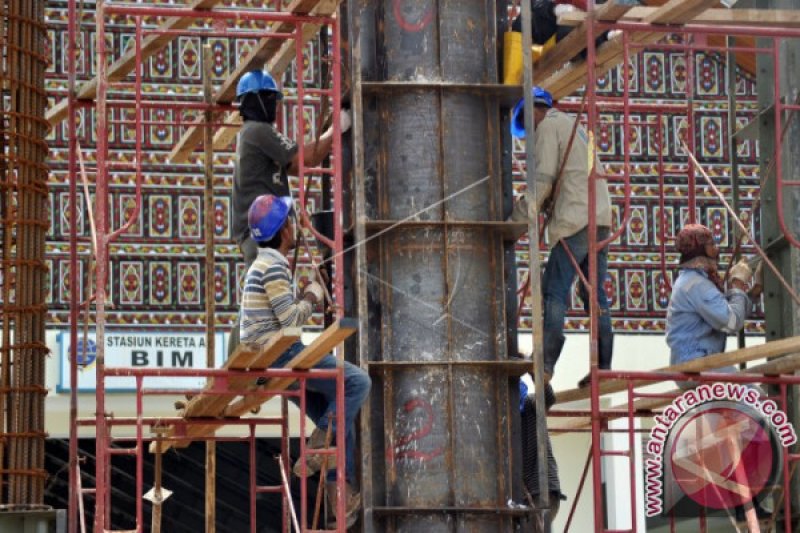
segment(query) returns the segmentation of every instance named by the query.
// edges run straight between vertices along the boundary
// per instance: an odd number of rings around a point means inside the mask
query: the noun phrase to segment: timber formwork
[[[94,531],[146,531],[144,494],[153,483],[150,531],[161,531],[160,519],[165,496],[160,482],[161,454],[171,447],[180,448],[195,440],[206,440],[206,531],[215,531],[215,441],[236,440],[249,443],[249,491],[250,531],[257,532],[257,497],[266,492],[282,499],[284,511],[270,526],[307,531],[325,530],[325,519],[316,511],[310,520],[311,502],[307,502],[306,479],[300,480],[301,509],[293,509],[289,486],[292,482],[288,449],[289,427],[287,398],[299,397],[301,438],[307,432],[305,394],[306,379],[336,379],[338,405],[344,404],[343,369],[308,370],[356,330],[338,305],[335,322],[282,369],[269,369],[269,365],[300,337],[299,329],[287,329],[262,348],[240,345],[222,369],[214,370],[214,214],[213,129],[221,124],[220,116],[235,109],[231,106],[238,78],[247,71],[267,67],[278,80],[290,65],[297,65],[296,105],[300,106],[309,97],[326,99],[334,134],[331,163],[323,168],[308,168],[304,163],[304,139],[299,137],[298,208],[306,209],[306,183],[311,177],[328,176],[335,212],[341,212],[341,165],[339,28],[335,13],[338,3],[328,0],[295,0],[283,11],[225,8],[216,0],[194,0],[180,7],[128,2],[97,2],[96,11],[97,77],[78,85],[76,78],[76,37],[80,31],[77,0],[70,0],[68,35],[69,96],[50,110],[46,118],[54,125],[66,117],[69,132],[76,132],[78,109],[95,112],[97,141],[94,161],[85,155],[77,132],[69,136],[70,205],[73,231],[70,241],[71,286],[77,286],[78,243],[74,230],[80,180],[91,203],[87,207],[91,228],[91,250],[96,266],[90,275],[94,292],[86,295],[71,294],[70,334],[71,338],[70,533],[85,528],[84,501],[94,499]],[[207,370],[114,368],[106,366],[104,347],[109,290],[109,264],[115,249],[112,244],[130,228],[142,208],[144,141],[148,111],[167,108],[175,112],[171,126],[187,127],[187,133],[173,152],[191,156],[202,140],[206,183],[204,201],[206,262],[205,269]],[[146,94],[143,82],[144,62],[174,38],[184,35],[248,40],[254,43],[235,71],[217,88],[211,84],[211,47],[204,47],[204,84],[202,93],[187,91],[187,97],[165,100]],[[91,419],[77,417],[78,335],[92,325],[96,336],[96,414]],[[135,458],[135,524],[112,524],[112,459],[123,455]],[[279,459],[284,483],[274,486],[258,485],[255,443],[258,429],[266,425],[277,426],[283,445]],[[304,46],[323,29],[331,38],[331,55],[324,55],[331,73],[329,87],[304,87]],[[126,172],[136,183],[135,207],[117,229],[110,226],[108,195],[112,172]],[[116,377],[134,378],[136,396],[134,417],[116,417],[106,409],[107,380]],[[94,428],[96,439],[95,486],[82,488],[77,453],[78,426]],[[331,306],[342,300],[342,226],[335,225],[332,236],[314,235],[332,251],[333,278]],[[131,160],[120,157],[110,145],[106,132],[110,124],[123,124],[135,136],[135,151]],[[201,391],[145,387],[146,382],[156,376],[207,377],[207,386]],[[176,417],[148,417],[145,398],[185,395],[190,401],[180,403]],[[135,30],[133,44],[125,51],[108,49],[107,38],[110,24],[127,23]],[[337,491],[344,492],[344,432],[339,432],[330,447],[319,452],[336,460]],[[282,398],[280,417],[244,417],[276,394]],[[153,479],[144,477],[144,457],[148,447],[156,455]],[[301,111],[295,115],[294,131],[306,132],[306,118]],[[223,425],[234,428],[232,436],[215,435]],[[344,516],[345,498],[338,498],[337,516]],[[344,427],[344,409],[336,413],[336,426]],[[259,376],[268,380],[260,389],[254,384]],[[307,448],[302,438],[299,452],[304,458]],[[286,388],[296,380],[299,386],[294,391]],[[342,520],[335,530],[345,531]],[[237,27],[243,21],[250,29]]]
[[[45,342],[46,291],[45,236],[48,229],[46,143],[47,124],[44,117],[47,100],[44,85],[46,25],[44,20],[45,0],[16,1],[8,0],[0,2],[0,164],[0,319],[2,330],[0,341],[0,508],[14,510],[37,509],[43,504],[46,473],[44,469],[44,447],[45,431],[44,412],[46,347]]]

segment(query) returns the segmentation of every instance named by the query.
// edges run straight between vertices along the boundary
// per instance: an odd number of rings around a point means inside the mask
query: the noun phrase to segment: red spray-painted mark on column
[[[404,412],[409,415],[414,411],[419,409],[423,411],[424,417],[420,428],[409,433],[398,437],[394,447],[389,447],[386,452],[386,457],[389,462],[394,462],[401,459],[409,459],[421,461],[429,461],[443,454],[443,446],[427,451],[407,448],[416,447],[414,443],[428,436],[431,432],[434,421],[434,414],[430,403],[423,399],[415,398],[406,402],[403,407]]]
[[[408,32],[418,32],[422,30],[432,22],[434,14],[433,7],[430,7],[423,15],[418,22],[414,23],[407,20],[401,9],[403,0],[393,0],[393,13],[396,20],[401,29]]]

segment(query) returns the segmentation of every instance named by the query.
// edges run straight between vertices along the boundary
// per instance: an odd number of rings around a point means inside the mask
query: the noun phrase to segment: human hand
[[[352,120],[350,112],[343,108],[340,112],[340,130],[343,135],[346,132],[350,129],[352,124]]]
[[[739,280],[746,286],[748,285],[752,277],[753,273],[751,269],[747,263],[746,259],[743,258],[732,267],[729,274],[729,280]]]
[[[310,300],[313,305],[319,302],[323,299],[323,290],[320,284],[316,282],[312,282],[305,286],[303,297],[306,299]]]

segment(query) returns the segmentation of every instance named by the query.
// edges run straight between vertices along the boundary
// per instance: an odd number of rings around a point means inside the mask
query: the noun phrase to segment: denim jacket
[[[749,305],[749,298],[743,290],[731,289],[724,295],[708,277],[705,271],[697,269],[682,269],[674,285],[668,308],[666,323],[666,339],[671,351],[670,364],[677,364],[724,351],[727,334],[735,333],[743,327]]]

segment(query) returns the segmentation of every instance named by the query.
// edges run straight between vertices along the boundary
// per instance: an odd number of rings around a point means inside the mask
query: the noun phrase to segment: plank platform
[[[262,387],[256,387],[254,378],[242,377],[228,378],[226,394],[200,394],[192,399],[187,405],[183,415],[186,419],[195,418],[208,418],[239,417],[251,411],[273,397],[274,395],[247,396],[247,393],[255,390],[278,391],[285,389],[296,380],[292,378],[272,378]],[[240,346],[224,367],[233,370],[265,370],[295,342],[300,340],[300,328],[287,328],[277,335],[260,351],[254,351],[252,347]],[[357,320],[345,318],[328,328],[283,368],[290,369],[310,369],[334,348],[357,330]],[[220,424],[188,424],[184,435],[177,436],[177,428],[170,426],[164,434],[165,440],[158,442],[152,442],[149,449],[151,453],[162,453],[173,447],[179,448],[188,446],[194,438],[212,436],[220,426]],[[204,390],[219,392],[219,385],[211,378]]]
[[[749,375],[774,376],[793,373],[800,369],[800,354],[793,354],[774,359],[765,363],[742,370],[738,374]],[[548,426],[551,432],[567,432],[573,430],[585,428],[591,426],[591,417],[574,417],[570,418],[551,416],[558,411],[554,410],[548,418]],[[634,411],[648,411],[658,409],[667,405],[672,402],[674,398],[639,398],[634,401]],[[676,388],[662,393],[665,395],[676,396],[682,393],[681,389]],[[628,408],[627,402],[610,407],[611,410],[622,410]],[[615,415],[604,417],[609,420],[622,417]]]
[[[301,333],[300,328],[288,328],[273,337],[268,344],[259,351],[248,345],[241,344],[226,362],[223,368],[231,370],[262,370],[268,367],[273,362],[295,342],[299,341]],[[219,385],[214,377],[210,377],[203,392],[194,397],[189,401],[182,415],[187,418],[196,417],[217,417],[221,415],[228,403],[247,390],[250,385],[254,380],[251,378],[235,377],[228,380],[226,394],[209,394],[204,392],[218,391]],[[186,447],[191,441],[164,440],[160,442],[160,452],[166,451],[171,447]],[[189,425],[186,430],[187,437],[205,436],[208,426]],[[170,437],[176,434],[176,427],[171,427],[164,433],[164,437]],[[159,450],[159,443],[153,441],[150,446],[151,454]]]
[[[355,332],[359,326],[357,320],[350,318],[345,318],[328,328],[300,353],[286,365],[286,369],[305,370],[313,368],[325,355]],[[267,396],[243,396],[242,398],[232,403],[225,408],[223,415],[227,417],[239,417],[251,411],[271,398]],[[269,391],[279,391],[285,389],[294,382],[295,378],[271,378],[262,389]]]
[[[685,23],[687,24],[751,26],[764,27],[800,27],[800,11],[787,9],[763,9],[745,8],[741,9],[709,8]],[[648,6],[636,6],[629,10],[615,20],[630,22],[639,22],[652,15],[657,8]],[[586,12],[576,10],[565,13],[558,17],[558,25],[573,26],[579,26],[589,17]],[[609,20],[598,17],[598,20]]]
[[[573,62],[551,74],[544,72],[541,77],[534,68],[535,83],[550,92],[556,101],[575,92],[586,83],[588,66],[586,59]],[[645,22],[657,24],[684,24],[690,21],[696,16],[717,4],[717,0],[669,0],[641,20]],[[601,76],[623,61],[624,51],[621,34],[597,47],[594,67],[597,76]],[[579,53],[585,43],[564,39],[555,46],[542,60],[547,62],[547,56],[554,54],[567,57],[573,57]],[[632,35],[631,41],[640,44],[655,43],[666,34],[658,32],[640,32]],[[636,53],[639,48],[632,48],[630,53]]]
[[[265,68],[275,77],[279,78],[289,66],[295,57],[295,44],[294,39],[262,38],[239,63],[216,92],[212,100],[218,104],[228,104],[234,100],[236,87],[240,77],[250,70]],[[186,130],[167,158],[173,163],[186,163],[195,149],[203,140],[202,118]],[[335,14],[341,0],[294,0],[286,10],[296,14],[326,16]],[[214,136],[214,150],[225,149],[234,139],[241,123],[241,119],[238,112],[230,112],[224,120],[225,125]],[[302,26],[300,39],[303,47],[318,34],[322,26],[318,24],[307,23]],[[292,33],[295,29],[295,24],[290,22],[275,22],[269,30],[274,33]]]
[[[683,363],[660,368],[654,372],[678,372],[697,373],[765,358],[771,358],[800,353],[800,335],[755,346],[747,347],[739,350],[715,354]],[[563,403],[590,398],[590,388],[586,387],[572,389],[556,393],[557,403]],[[600,396],[620,392],[627,390],[629,381],[621,379],[612,379],[600,383]],[[653,381],[634,380],[634,387],[641,387],[654,383]]]

